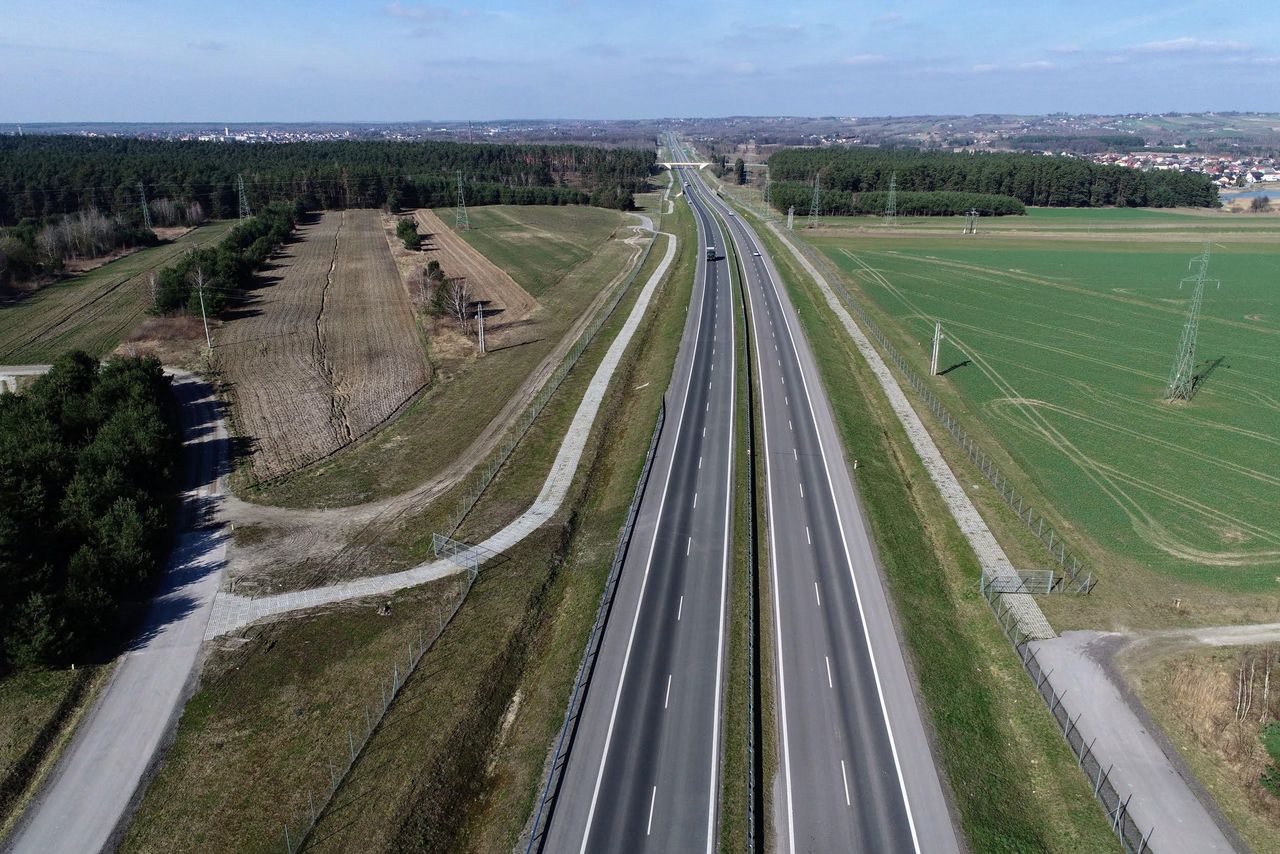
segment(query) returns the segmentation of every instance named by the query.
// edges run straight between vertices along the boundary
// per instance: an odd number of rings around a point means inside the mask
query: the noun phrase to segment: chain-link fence
[[[559,788],[590,680],[620,576],[621,568],[629,549],[636,519],[649,477],[657,447],[665,421],[666,409],[665,399],[660,407],[657,420],[643,467],[625,521],[621,530],[613,561],[602,594],[595,619],[580,661],[564,720],[555,744],[548,773],[529,834],[525,854],[543,850],[545,834],[554,808],[555,794]]]
[[[1030,642],[1019,630],[1015,621],[1009,619],[1009,606],[1003,602],[1005,594],[999,591],[996,584],[984,583],[979,586],[983,596],[993,610],[1002,629],[1012,644],[1037,690],[1049,709],[1098,800],[1106,812],[1108,821],[1127,852],[1141,854],[1152,851],[1151,842],[1155,827],[1143,830],[1128,811],[1132,795],[1122,796],[1110,779],[1111,766],[1105,765],[1092,751],[1092,741],[1087,743],[1078,726],[1081,715],[1071,717],[1062,701],[1062,696],[1055,691]]]
[[[410,677],[414,674],[425,654],[440,637],[464,603],[478,575],[479,564],[490,555],[480,553],[477,547],[436,536],[436,554],[457,562],[468,571],[450,577],[444,582],[453,584],[453,589],[439,602],[433,618],[419,631],[418,637],[407,642],[404,658],[393,662],[391,671],[379,683],[379,694],[363,704],[363,717],[347,728],[345,741],[333,746],[332,755],[328,762],[328,785],[318,792],[307,792],[308,807],[303,814],[285,822],[282,831],[285,854],[294,854],[304,847],[322,816]]]
[[[1096,583],[1091,569],[1067,546],[1063,537],[1048,520],[1031,505],[1021,493],[1010,484],[1006,476],[944,405],[863,308],[844,287],[837,275],[826,277],[842,300],[856,315],[863,327],[879,344],[884,352],[911,386],[920,396],[970,460],[982,473],[1017,517],[1044,546],[1066,576],[1051,586],[1048,592],[1056,591],[1088,593]],[[804,242],[792,241],[815,266],[828,266],[820,255]]]

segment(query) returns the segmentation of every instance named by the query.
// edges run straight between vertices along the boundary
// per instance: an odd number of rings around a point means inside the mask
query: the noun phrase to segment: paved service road
[[[781,748],[779,778],[773,786],[777,850],[782,852],[889,851],[951,852],[960,850],[880,577],[875,554],[816,365],[780,279],[756,234],[695,178],[695,185],[724,216],[743,264],[758,361],[764,443],[776,665],[778,738]]]
[[[688,318],[667,399],[667,417],[564,774],[541,849],[548,852],[711,852],[717,848],[722,692],[733,475],[735,340],[732,288],[725,260],[706,261],[706,245],[724,246],[714,219],[692,198],[699,234],[698,265]]]
[[[175,376],[174,388],[183,409],[188,482],[184,498],[183,524],[176,548],[138,638],[119,662],[109,682],[81,724],[39,796],[28,809],[3,850],[25,854],[85,854],[109,847],[164,739],[178,717],[192,679],[210,608],[225,562],[225,536],[212,522],[227,457],[227,433],[210,386],[190,375]]]

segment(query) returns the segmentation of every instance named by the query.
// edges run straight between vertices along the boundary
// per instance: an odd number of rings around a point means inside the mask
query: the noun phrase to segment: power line
[[[149,208],[146,196],[144,183],[140,181],[138,184],[138,189],[140,197],[144,226],[148,230],[152,230],[152,222]]]
[[[1210,241],[1205,241],[1202,253],[1191,260],[1189,267],[1195,272],[1180,281],[1179,290],[1185,284],[1191,284],[1193,289],[1190,307],[1181,335],[1165,394],[1167,400],[1190,400],[1195,392],[1199,378],[1195,373],[1195,355],[1203,294],[1207,279],[1211,246]],[[1220,281],[1212,279],[1219,288]]]
[[[897,214],[897,200],[896,177],[896,171],[891,174],[884,218],[885,225],[892,226],[896,224]]]
[[[457,170],[456,174],[457,180],[457,200],[455,214],[455,229],[460,231],[469,229],[469,219],[466,207],[462,174],[462,170]]]
[[[811,204],[807,227],[812,228],[817,228],[820,224],[819,212],[820,200],[820,172],[815,174]]]
[[[251,208],[247,196],[244,185],[243,177],[241,174],[237,179],[239,215],[239,219],[243,220],[252,216]]]

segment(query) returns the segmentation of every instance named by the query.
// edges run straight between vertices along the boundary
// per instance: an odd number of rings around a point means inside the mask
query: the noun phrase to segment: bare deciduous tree
[[[455,319],[461,331],[467,332],[470,324],[469,307],[472,301],[471,292],[466,277],[453,277],[445,280],[443,286],[445,290],[444,304],[447,314]]]

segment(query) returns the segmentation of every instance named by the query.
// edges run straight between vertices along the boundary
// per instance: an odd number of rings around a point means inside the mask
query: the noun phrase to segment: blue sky
[[[0,121],[249,121],[579,118],[752,115],[906,115],[930,113],[1280,110],[1280,44],[1271,3],[1008,0],[1004,2],[929,0],[901,3],[777,2],[591,2],[587,0],[459,0],[455,3],[263,0],[257,2],[0,0]]]

